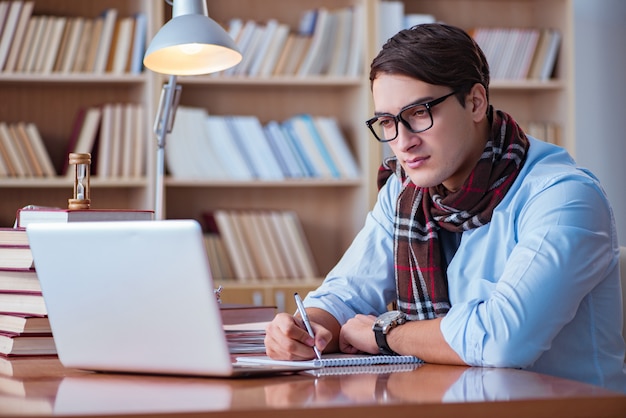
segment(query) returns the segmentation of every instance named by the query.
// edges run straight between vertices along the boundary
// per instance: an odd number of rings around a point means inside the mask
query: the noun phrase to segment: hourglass
[[[74,183],[73,198],[68,200],[68,209],[72,210],[85,209],[90,209],[90,173],[91,155],[88,153],[69,153],[69,164],[74,166]]]

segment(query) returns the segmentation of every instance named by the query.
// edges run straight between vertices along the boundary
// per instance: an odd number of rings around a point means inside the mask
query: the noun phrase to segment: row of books
[[[13,0],[0,2],[0,22],[5,22],[0,27],[0,71],[11,72],[48,74],[53,73],[140,73],[143,69],[142,59],[145,51],[147,23],[145,14],[139,13],[133,16],[119,16],[116,8],[105,9],[100,16],[93,18],[78,16],[59,16],[33,15],[34,1]]]
[[[318,278],[318,272],[312,252],[298,216],[294,211],[284,210],[253,211],[249,210],[217,210],[203,214],[206,231],[205,241],[214,280],[231,279],[246,281],[261,279],[308,278]]]
[[[484,53],[490,66],[491,75],[492,79],[517,80],[531,79],[545,81],[550,79],[554,71],[560,45],[561,35],[558,30],[550,28],[539,29],[533,28],[495,28],[479,27],[472,30],[471,34]]]
[[[240,115],[210,115],[203,108],[179,107],[176,120],[167,143],[166,161],[169,172],[174,178],[191,178],[270,181],[307,178],[330,179],[355,179],[359,177],[359,168],[335,118],[302,114],[293,116],[282,122],[271,120],[263,126],[256,116]]]
[[[72,152],[92,153],[92,173],[100,178],[136,178],[144,176],[146,171],[146,156],[148,136],[145,127],[145,111],[142,105],[131,103],[107,103],[100,106],[95,106],[82,108],[77,112],[68,145],[66,155]],[[61,169],[61,175],[68,174],[67,161]]]
[[[274,76],[355,76],[361,73],[364,51],[363,5],[357,4],[350,7],[331,9],[323,7],[307,10],[303,14],[297,31],[292,31],[288,25],[275,19],[262,22],[237,18],[232,19],[225,25],[230,35],[235,41],[243,56],[242,62],[230,69],[215,75],[218,76],[257,76],[261,77]]]
[[[521,80],[530,79],[544,81],[550,79],[554,71],[560,45],[561,35],[558,30],[551,28],[511,28],[489,27],[477,27],[468,31],[484,52],[490,66],[491,80]],[[377,41],[379,48],[398,31],[409,28],[417,24],[436,22],[435,15],[406,13],[404,1],[389,0],[378,2],[378,17],[379,37]]]
[[[56,175],[56,171],[47,149],[35,124],[24,122],[12,123],[0,122],[0,178],[5,177],[52,177]]]

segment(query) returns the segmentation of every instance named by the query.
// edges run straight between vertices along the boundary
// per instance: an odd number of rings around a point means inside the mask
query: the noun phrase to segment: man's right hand
[[[311,308],[307,310],[316,339],[309,337],[301,317],[279,312],[266,328],[265,345],[267,355],[273,359],[288,360],[308,360],[316,357],[313,348],[314,343],[320,351],[337,351],[339,325],[331,314],[319,309]],[[335,336],[331,328],[335,331]]]

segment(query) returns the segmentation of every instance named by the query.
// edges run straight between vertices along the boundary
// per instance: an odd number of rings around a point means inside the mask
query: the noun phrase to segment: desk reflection
[[[236,379],[135,375],[107,373],[93,373],[67,369],[56,379],[52,376],[25,376],[2,378],[25,386],[32,384],[36,391],[22,394],[6,392],[0,384],[0,415],[13,414],[20,415],[37,414],[74,416],[81,415],[166,414],[230,411],[234,414],[265,411],[265,416],[272,416],[273,411],[293,410],[298,414],[311,408],[356,407],[364,408],[381,406],[436,405],[461,403],[551,399],[572,400],[579,398],[596,399],[612,397],[620,408],[626,404],[626,397],[594,386],[518,370],[461,367],[423,364],[410,369],[390,371],[380,366],[364,373],[320,376],[305,371],[295,375],[256,378]]]

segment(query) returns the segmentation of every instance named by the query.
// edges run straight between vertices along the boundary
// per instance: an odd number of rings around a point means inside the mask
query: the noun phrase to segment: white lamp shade
[[[173,18],[163,26],[155,36],[149,46],[144,57],[144,66],[155,72],[173,75],[195,75],[206,74],[224,70],[238,64],[242,59],[242,55],[237,49],[236,44],[224,29],[217,23],[207,16],[198,14],[185,14]]]

